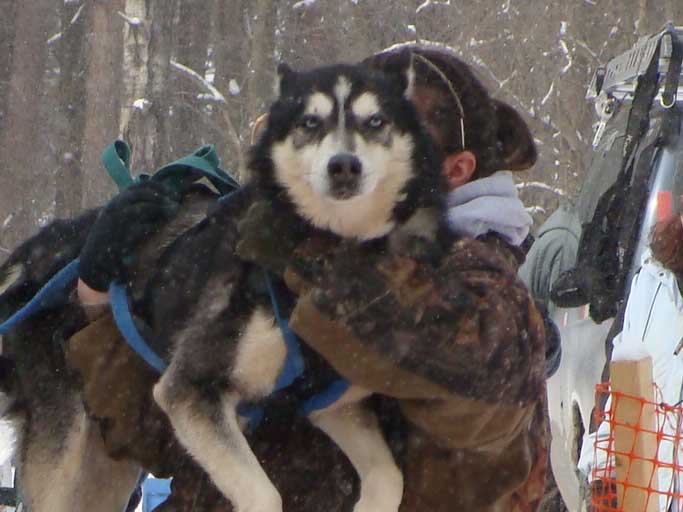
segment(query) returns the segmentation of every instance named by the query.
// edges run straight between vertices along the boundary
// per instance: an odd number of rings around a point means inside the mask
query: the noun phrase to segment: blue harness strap
[[[112,283],[109,289],[110,301],[112,312],[116,325],[129,346],[151,367],[159,373],[163,373],[168,365],[149,345],[141,335],[136,326],[131,313],[125,286],[118,283]],[[281,315],[277,298],[270,275],[264,271],[264,275],[275,317],[284,339],[287,351],[285,362],[275,385],[274,391],[278,391],[287,387],[304,372],[304,363],[299,339]],[[249,429],[255,429],[263,419],[265,407],[261,404],[240,403],[237,409],[238,414],[248,419]]]
[[[278,302],[269,273],[264,270],[263,275],[266,282],[275,318],[284,339],[287,351],[287,355],[281,372],[275,384],[274,391],[278,391],[287,387],[297,378],[303,374],[304,370],[304,364],[299,337],[291,330],[287,321],[282,318]]]
[[[336,402],[348,390],[350,386],[349,382],[344,379],[338,379],[330,384],[328,388],[304,401],[300,408],[300,414],[304,416],[308,416],[314,412],[328,407]]]
[[[159,169],[150,179],[167,182],[176,188],[183,189],[204,176],[223,194],[219,201],[225,203],[234,198],[239,190],[239,183],[219,167],[220,162],[213,147],[206,145],[189,155]],[[25,320],[43,310],[64,304],[73,286],[78,280],[78,257],[52,277],[29,302],[0,325],[0,335],[6,333]],[[168,365],[149,345],[138,331],[130,307],[125,286],[114,281],[109,288],[110,305],[115,323],[129,346],[152,368],[162,374]],[[275,384],[274,392],[287,388],[304,373],[305,367],[300,340],[281,313],[276,293],[269,272],[263,272],[275,318],[285,342],[287,353],[282,370]],[[118,140],[103,151],[102,162],[121,191],[134,183],[129,167],[131,153],[129,146],[125,142]],[[307,415],[332,404],[348,389],[349,384],[341,379],[334,382],[324,391],[306,400],[300,408],[300,413]],[[249,419],[249,426],[254,429],[262,420],[264,413],[263,404],[239,404],[237,411],[240,415]]]
[[[109,299],[114,320],[117,327],[130,347],[150,366],[156,370],[160,374],[164,372],[167,367],[166,362],[160,357],[156,353],[149,345],[140,334],[134,322],[130,309],[125,286],[116,282],[111,282],[109,289]]]
[[[54,275],[38,292],[29,302],[17,311],[0,325],[0,335],[5,334],[22,322],[43,310],[58,306],[66,302],[71,287],[76,281],[78,277],[78,259],[75,259]]]

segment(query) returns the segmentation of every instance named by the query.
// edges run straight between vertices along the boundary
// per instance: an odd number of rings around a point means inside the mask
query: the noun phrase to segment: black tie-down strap
[[[567,307],[590,303],[590,316],[597,322],[613,317],[624,298],[629,268],[636,248],[642,215],[648,195],[652,163],[662,139],[660,130],[655,141],[648,137],[652,144],[643,147],[643,142],[650,127],[650,113],[653,102],[660,89],[659,65],[662,43],[665,39],[671,42],[671,55],[662,95],[662,106],[673,107],[680,78],[682,50],[680,42],[672,28],[661,36],[645,73],[638,77],[633,101],[629,114],[623,143],[621,165],[616,181],[601,197],[591,220],[584,225],[578,251],[576,267],[562,274],[553,286],[551,297],[558,305]],[[661,131],[673,126],[675,122],[669,120],[662,123]],[[678,113],[670,107],[666,116],[678,119]]]

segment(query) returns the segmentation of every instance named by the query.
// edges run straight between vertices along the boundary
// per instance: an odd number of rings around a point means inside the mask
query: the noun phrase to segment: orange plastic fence
[[[608,384],[598,384],[597,389],[599,394],[611,396],[611,404],[607,411],[596,411],[596,426],[605,421],[611,425],[609,438],[596,441],[594,455],[591,501],[593,512],[642,512],[625,509],[617,505],[617,493],[627,493],[631,488],[647,493],[648,506],[653,500],[657,506],[656,510],[668,511],[671,503],[678,503],[678,509],[675,505],[671,510],[683,510],[683,491],[675,480],[683,480],[683,420],[683,408],[682,404],[668,405],[661,402],[661,392],[655,387],[655,403],[623,393],[610,391]],[[629,452],[618,452],[615,447],[614,438],[615,427],[632,429],[635,433],[634,439],[640,435],[655,435],[657,440],[657,451],[654,459],[646,459],[636,456],[633,452],[633,445]],[[638,426],[625,425],[614,420],[613,411],[616,411],[620,400],[635,400],[641,403],[641,411],[647,405],[654,406],[656,415],[655,430],[644,429]],[[629,482],[628,470],[625,478],[618,480],[616,476],[616,459],[626,461],[629,466],[633,460],[647,461],[652,469],[648,486],[636,486]],[[607,460],[606,464],[599,465],[597,460]]]

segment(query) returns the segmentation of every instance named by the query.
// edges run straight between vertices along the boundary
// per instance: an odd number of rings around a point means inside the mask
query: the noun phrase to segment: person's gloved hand
[[[113,280],[125,281],[128,267],[133,263],[135,252],[139,245],[175,216],[180,206],[180,194],[156,182],[148,181],[130,187],[111,200],[101,211],[90,232],[80,255],[79,271],[81,280],[92,289],[105,292]]]

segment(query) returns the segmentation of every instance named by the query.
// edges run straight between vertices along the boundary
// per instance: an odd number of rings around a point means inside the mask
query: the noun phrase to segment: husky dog
[[[373,74],[357,66],[340,65],[298,73],[283,65],[279,69],[279,96],[270,109],[267,127],[252,151],[250,162],[257,194],[268,198],[278,215],[293,217],[301,240],[316,231],[358,243],[383,241],[400,247],[402,239],[419,236],[447,245],[448,234],[443,214],[446,185],[432,147],[409,100],[412,86],[410,67],[398,77]],[[248,299],[240,287],[244,265],[223,253],[221,271],[216,272],[216,261],[199,261],[196,270],[209,263],[214,269],[209,280],[199,278],[193,281],[206,283],[193,301],[197,306],[186,320],[161,334],[173,342],[170,365],[154,389],[154,398],[169,417],[178,439],[210,476],[221,492],[242,512],[273,512],[282,510],[282,499],[253,454],[240,428],[237,407],[242,401],[258,401],[272,393],[286,356],[286,346],[271,309]],[[355,512],[397,511],[401,501],[404,481],[373,415],[360,404],[369,392],[352,386],[337,403],[312,415],[311,421],[339,445],[359,474],[362,488]],[[212,243],[233,245],[234,230],[224,229],[228,222],[215,221],[221,228],[221,239]],[[194,246],[203,247],[217,237],[199,234]],[[159,289],[172,290],[174,278],[155,286]],[[151,316],[169,319],[170,309]],[[166,309],[168,300],[150,301]]]
[[[412,71],[409,64],[394,76],[369,71],[359,66],[337,65],[300,73],[280,65],[278,97],[270,109],[266,128],[252,150],[249,165],[254,180],[237,199],[221,204],[201,222],[184,233],[165,251],[146,287],[141,303],[151,342],[170,364],[154,388],[154,399],[169,418],[177,438],[239,512],[281,512],[283,502],[246,441],[238,412],[240,403],[257,402],[273,393],[288,352],[268,298],[254,293],[250,282],[259,269],[238,257],[235,250],[240,238],[237,222],[257,197],[267,199],[278,214],[291,220],[292,236],[301,241],[318,234],[349,242],[400,251],[417,237],[445,250],[451,240],[444,216],[447,188],[440,163],[411,103]],[[22,419],[33,425],[20,440],[20,460],[24,465],[24,489],[34,512],[77,510],[122,510],[140,472],[139,465],[107,460],[78,398],[77,388],[62,362],[51,380],[65,390],[61,399],[67,412],[37,418],[38,407],[25,407]],[[353,385],[335,404],[314,413],[309,419],[341,447],[359,474],[362,489],[354,512],[397,511],[403,494],[403,478],[382,435],[376,418],[361,402],[370,393]],[[108,472],[112,475],[111,497],[97,497],[95,480]],[[41,335],[40,327],[56,320],[37,318],[26,327],[32,335]],[[40,481],[59,479],[59,492],[40,488]],[[82,318],[65,330],[64,337],[84,324]],[[6,267],[8,279],[17,279],[15,265]],[[52,352],[60,349],[42,332]],[[36,363],[53,370],[53,365],[41,360]],[[49,463],[64,468],[50,472]]]

